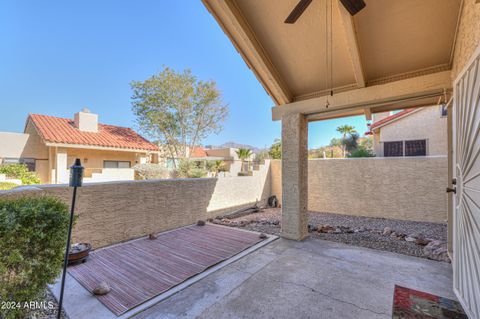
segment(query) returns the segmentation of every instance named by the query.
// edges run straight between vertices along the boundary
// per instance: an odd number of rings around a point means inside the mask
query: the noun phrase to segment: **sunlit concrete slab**
[[[304,318],[391,318],[394,285],[399,285],[435,294],[452,299],[456,299],[452,290],[452,270],[450,264],[325,241],[312,239],[301,242],[280,239],[206,277],[182,291],[159,303],[139,314],[134,318]]]

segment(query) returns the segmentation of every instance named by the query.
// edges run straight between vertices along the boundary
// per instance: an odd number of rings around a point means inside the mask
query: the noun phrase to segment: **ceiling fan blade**
[[[347,10],[352,16],[354,15],[363,9],[366,5],[364,1],[362,0],[340,0],[340,1]]]
[[[291,24],[295,23],[296,21],[303,13],[310,4],[313,1],[311,0],[300,0],[293,10],[291,12],[284,22],[284,23]]]

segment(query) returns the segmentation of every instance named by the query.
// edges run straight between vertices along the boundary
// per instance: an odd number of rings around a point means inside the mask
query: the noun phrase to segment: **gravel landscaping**
[[[309,212],[309,232],[311,237],[353,245],[382,250],[441,261],[449,262],[446,245],[447,239],[447,224],[408,221],[380,218],[374,218],[315,212]],[[235,227],[241,227],[245,229],[276,235],[280,235],[281,225],[281,208],[267,208],[250,214],[233,218],[226,216],[217,217],[210,222]]]
[[[55,298],[49,289],[46,289],[44,293],[41,297],[36,300],[36,306],[29,312],[25,318],[32,319],[53,319],[57,318],[58,304]],[[63,310],[61,317],[63,319],[68,319],[68,318]]]

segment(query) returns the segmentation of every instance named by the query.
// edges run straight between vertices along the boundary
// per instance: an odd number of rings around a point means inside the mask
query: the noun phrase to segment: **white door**
[[[456,181],[456,193],[454,197],[453,236],[453,268],[454,290],[461,303],[470,319],[480,319],[480,46],[467,67],[454,82],[453,135],[453,161],[454,169],[453,174]]]

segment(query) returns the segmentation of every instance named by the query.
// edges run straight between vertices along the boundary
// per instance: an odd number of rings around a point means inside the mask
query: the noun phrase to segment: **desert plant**
[[[207,177],[207,172],[205,169],[199,168],[193,168],[195,169],[191,169],[188,173],[188,178],[202,178]]]
[[[142,180],[161,179],[167,179],[171,177],[171,171],[165,167],[164,167],[159,164],[138,164],[134,166],[133,167],[133,168],[135,172],[136,179]]]
[[[359,138],[359,134],[355,132],[352,132],[344,141],[344,145],[347,152],[349,153],[356,150],[358,148],[359,148],[358,142],[360,137]]]
[[[18,186],[17,184],[9,182],[0,182],[0,190],[9,190],[13,188]]]
[[[275,140],[274,144],[271,145],[269,150],[268,153],[271,159],[281,159],[282,148],[282,144],[280,139],[275,139]]]
[[[219,172],[226,171],[225,162],[222,160],[211,160],[206,162],[206,169],[210,172],[214,173],[214,176],[217,177]]]
[[[356,132],[354,127],[349,125],[342,125],[338,127],[337,127],[336,131],[342,134],[343,153],[343,156],[345,159],[346,155],[347,147],[345,143],[346,143],[346,139],[347,135],[351,135]]]
[[[370,150],[362,148],[358,148],[350,153],[348,157],[352,158],[365,157],[373,157],[375,156]]]
[[[236,154],[237,154],[242,163],[242,171],[244,171],[244,164],[247,159],[252,155],[252,151],[250,149],[242,148],[238,148],[240,149],[236,150]]]
[[[34,172],[30,172],[25,164],[4,164],[0,166],[0,174],[6,174],[7,178],[16,179],[20,179],[24,185],[36,184],[40,184],[40,180],[38,176]]]
[[[23,307],[25,302],[36,300],[46,288],[46,284],[51,284],[59,274],[62,267],[65,244],[69,220],[68,207],[58,199],[45,196],[38,196],[34,197],[25,197],[10,199],[0,199],[0,300],[11,301],[21,304],[19,308],[9,309],[0,308],[0,316],[6,319],[15,318],[24,318],[29,308]]]
[[[199,167],[196,162],[186,159],[182,159],[179,163],[178,168],[176,172],[176,177],[183,178],[199,178],[206,177],[207,175],[207,171],[203,168]]]
[[[264,150],[259,152],[256,155],[256,160],[260,162],[264,161],[265,159],[269,159],[269,155],[268,151]]]

